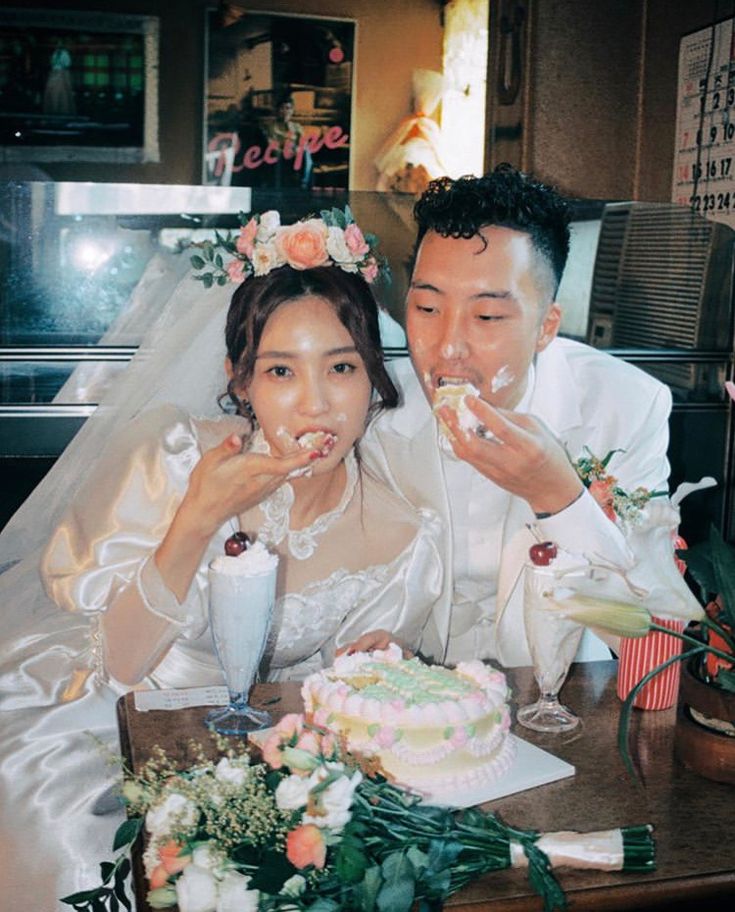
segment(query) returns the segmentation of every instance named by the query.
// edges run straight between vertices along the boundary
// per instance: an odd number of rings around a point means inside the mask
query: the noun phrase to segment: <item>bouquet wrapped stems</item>
[[[114,862],[101,863],[102,885],[62,899],[79,912],[117,912],[130,906],[125,891],[129,851],[144,828],[147,842],[143,859],[148,886],[147,901],[153,908],[203,912],[237,909],[241,912],[411,912],[417,903],[419,912],[439,910],[448,896],[484,874],[513,867],[527,867],[530,884],[541,895],[546,912],[567,907],[554,873],[554,865],[605,870],[653,870],[655,866],[652,827],[643,826],[586,834],[566,832],[545,834],[507,826],[497,815],[474,808],[461,811],[421,804],[419,796],[388,783],[370,763],[348,753],[333,733],[310,724],[301,716],[291,715],[280,720],[262,749],[265,762],[252,763],[245,747],[223,747],[224,757],[211,762],[200,749],[198,762],[186,770],[177,770],[162,751],[136,776],[127,775],[123,791],[131,817],[119,828],[112,851],[123,849]]]

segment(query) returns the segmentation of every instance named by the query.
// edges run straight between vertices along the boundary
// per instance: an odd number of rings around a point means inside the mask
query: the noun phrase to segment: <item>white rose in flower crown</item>
[[[192,863],[186,867],[175,883],[177,904],[180,912],[217,912],[218,891],[216,878],[208,871]]]
[[[262,243],[271,240],[279,227],[281,223],[280,218],[280,213],[276,210],[271,210],[261,214],[256,235],[256,241]]]
[[[281,810],[296,810],[306,805],[308,800],[309,791],[313,784],[310,780],[294,774],[281,780],[276,789],[275,796],[277,807]]]
[[[356,264],[361,257],[356,258],[347,245],[344,230],[336,226],[330,226],[328,229],[327,246],[327,251],[334,261],[339,264],[344,271],[351,272],[357,272],[358,268]]]
[[[198,818],[199,812],[195,804],[180,793],[174,792],[168,794],[163,802],[150,808],[146,815],[146,830],[158,839],[170,833],[174,825],[183,829],[194,825]]]
[[[275,268],[284,264],[285,260],[281,256],[274,243],[268,242],[266,243],[258,243],[254,250],[252,260],[253,271],[255,276],[260,276],[265,275]]]
[[[350,777],[342,776],[317,795],[315,803],[318,814],[303,814],[302,823],[306,824],[311,823],[322,828],[328,828],[338,832],[348,823],[351,818],[350,810],[355,790],[362,780],[361,772],[357,771]]]
[[[215,768],[215,778],[220,781],[237,786],[241,786],[247,778],[249,773],[249,766],[239,762],[233,763],[228,757],[222,757]]]
[[[216,912],[258,912],[260,891],[247,889],[252,878],[235,871],[228,871],[218,886]]]

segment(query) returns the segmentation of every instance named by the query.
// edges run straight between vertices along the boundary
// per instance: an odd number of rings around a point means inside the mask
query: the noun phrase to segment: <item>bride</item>
[[[59,897],[96,884],[98,859],[108,853],[121,812],[103,814],[99,798],[115,778],[92,734],[115,750],[114,701],[128,686],[183,687],[223,683],[207,623],[207,564],[237,531],[257,538],[279,554],[278,604],[265,664],[269,680],[300,679],[331,661],[337,648],[383,644],[390,634],[414,648],[442,583],[434,515],[417,512],[360,468],[359,439],[374,412],[397,405],[397,393],[383,366],[376,302],[368,284],[380,271],[377,255],[351,220],[309,219],[284,228],[272,212],[244,225],[231,262],[208,258],[211,290],[192,295],[191,286],[175,296],[125,376],[3,534],[0,561],[17,560],[0,578],[7,623],[0,667],[4,737],[0,753],[2,895],[9,908],[56,909]],[[239,281],[223,327],[223,307],[213,305],[225,273]],[[225,389],[235,414],[212,416],[213,388]],[[54,529],[44,548],[36,521]]]

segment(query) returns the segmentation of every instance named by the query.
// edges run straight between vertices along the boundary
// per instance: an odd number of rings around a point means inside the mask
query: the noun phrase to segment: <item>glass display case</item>
[[[413,196],[373,192],[274,190],[240,187],[29,182],[5,182],[0,188],[0,457],[4,480],[0,502],[0,527],[61,452],[123,370],[179,283],[191,280],[189,244],[239,227],[238,213],[279,209],[284,223],[333,206],[350,206],[359,224],[380,237],[380,250],[389,258],[393,281],[378,292],[386,316],[384,341],[388,358],[407,356],[402,328],[414,239]],[[722,522],[732,538],[732,412],[722,384],[732,373],[732,231],[707,229],[703,219],[685,222],[676,206],[639,213],[626,204],[573,200],[572,247],[559,298],[565,313],[561,333],[611,350],[668,383],[674,396],[671,435],[672,484],[710,474],[720,482],[718,489],[698,495],[685,517],[693,541],[703,537],[710,521]],[[675,225],[668,248],[661,240],[668,222]]]

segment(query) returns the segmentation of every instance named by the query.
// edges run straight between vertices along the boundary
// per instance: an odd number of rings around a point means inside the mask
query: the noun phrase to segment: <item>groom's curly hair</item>
[[[566,201],[555,189],[540,182],[505,162],[483,177],[464,176],[458,179],[444,177],[431,181],[413,209],[418,231],[414,253],[414,259],[424,235],[431,230],[444,237],[470,238],[478,234],[481,228],[491,226],[505,227],[529,234],[533,246],[551,265],[557,289],[568,257],[570,212]]]

